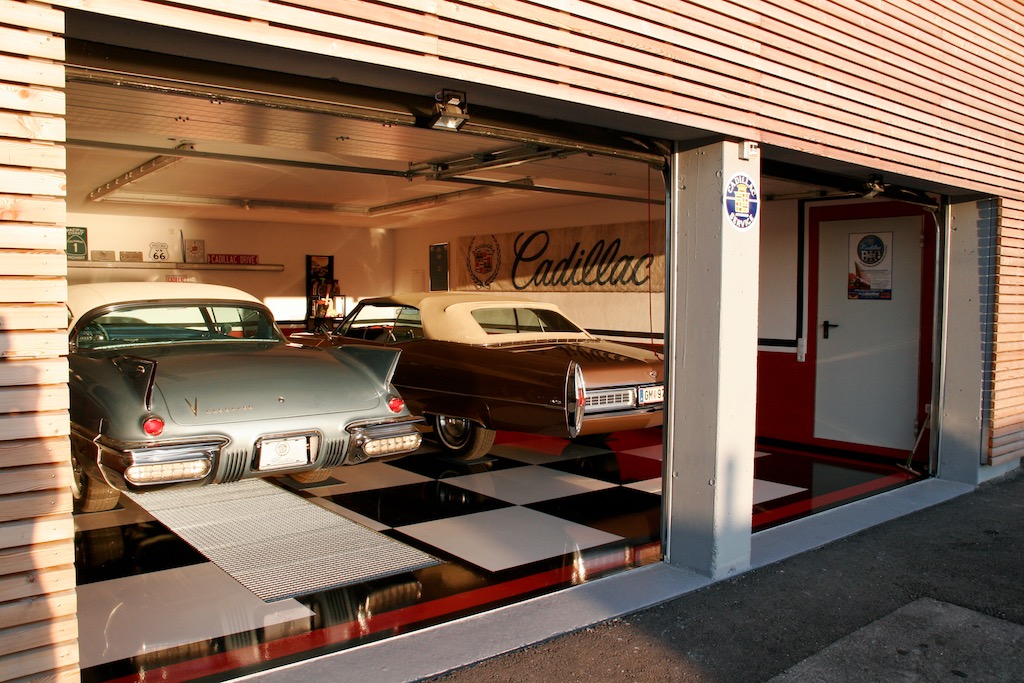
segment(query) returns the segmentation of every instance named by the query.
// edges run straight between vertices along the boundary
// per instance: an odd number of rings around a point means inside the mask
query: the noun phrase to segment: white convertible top
[[[392,302],[400,305],[416,307],[420,310],[424,334],[429,339],[469,344],[496,344],[563,340],[592,339],[587,332],[528,333],[488,334],[472,316],[471,311],[482,308],[529,308],[556,311],[583,331],[583,327],[568,317],[556,304],[494,293],[464,292],[415,292],[370,299],[366,301]]]
[[[262,303],[257,297],[236,288],[218,285],[197,283],[145,282],[113,282],[76,285],[69,285],[67,303],[70,313],[69,327],[73,327],[80,317],[99,307],[118,303],[168,300],[239,301]]]

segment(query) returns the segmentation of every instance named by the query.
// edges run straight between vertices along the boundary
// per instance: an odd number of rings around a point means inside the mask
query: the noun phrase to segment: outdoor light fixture
[[[466,96],[464,92],[444,90],[435,95],[434,115],[430,121],[430,128],[442,130],[458,130],[469,118],[467,110]]]

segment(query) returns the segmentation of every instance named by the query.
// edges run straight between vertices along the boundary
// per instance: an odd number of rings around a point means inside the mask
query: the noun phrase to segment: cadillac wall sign
[[[664,233],[645,222],[547,230],[533,230],[493,235],[460,238],[459,248],[465,259],[465,267],[452,284],[453,289],[485,289],[504,291],[664,291]]]
[[[730,223],[739,231],[744,232],[750,230],[756,222],[759,205],[759,198],[756,182],[744,173],[737,173],[730,178],[725,188],[724,197],[726,212]]]

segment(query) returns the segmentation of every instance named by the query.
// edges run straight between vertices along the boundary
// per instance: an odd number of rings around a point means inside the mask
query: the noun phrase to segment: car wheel
[[[72,454],[71,464],[72,470],[71,488],[73,497],[75,511],[86,513],[107,511],[116,507],[120,497],[120,491],[104,483],[93,479],[85,474],[76,457]]]
[[[297,482],[303,484],[310,484],[322,482],[330,478],[332,472],[331,469],[319,469],[309,471],[294,473],[287,476]]]
[[[433,418],[434,434],[439,444],[448,455],[466,461],[479,459],[486,455],[494,444],[495,432],[467,419],[438,415]]]

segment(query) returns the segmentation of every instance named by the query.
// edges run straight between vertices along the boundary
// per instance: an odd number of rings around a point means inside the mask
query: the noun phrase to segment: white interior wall
[[[795,340],[798,305],[798,219],[799,203],[795,200],[781,200],[766,203],[761,214],[761,221],[758,337],[762,339],[783,340]],[[772,349],[789,352],[794,349]]]
[[[278,264],[284,267],[279,271],[245,270],[159,270],[116,267],[82,268],[69,261],[68,279],[70,284],[107,281],[142,281],[165,280],[169,276],[186,276],[192,281],[232,286],[245,290],[262,299],[270,297],[290,297],[304,299],[306,255],[334,255],[334,275],[346,296],[354,297],[390,294],[394,288],[392,263],[394,259],[393,233],[380,229],[340,229],[329,226],[298,225],[160,218],[145,218],[92,214],[68,214],[67,226],[87,228],[88,250],[140,251],[148,255],[150,243],[167,243],[170,262],[182,262],[183,239],[204,239],[206,254],[256,254],[261,265]]]
[[[143,281],[184,275],[195,281],[238,287],[260,297],[304,297],[306,254],[334,255],[336,277],[350,304],[359,298],[426,289],[430,244],[456,241],[459,236],[652,220],[654,230],[664,230],[662,207],[649,211],[646,204],[602,201],[560,210],[496,215],[483,222],[439,222],[406,229],[339,229],[335,227],[165,218],[139,218],[100,214],[69,214],[67,225],[88,228],[88,250],[137,251],[148,253],[150,242],[166,242],[171,262],[181,262],[183,239],[203,239],[207,253],[256,254],[261,264],[282,264],[281,272],[242,270],[158,270],[110,267],[80,268],[70,262],[69,283],[108,281]],[[766,206],[762,219],[759,338],[793,339],[796,322],[797,201],[776,201]],[[557,303],[586,328],[663,333],[665,293],[537,293],[523,295]],[[453,257],[451,269],[460,267]]]

